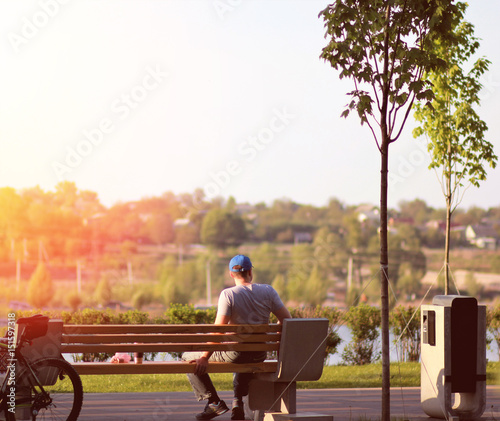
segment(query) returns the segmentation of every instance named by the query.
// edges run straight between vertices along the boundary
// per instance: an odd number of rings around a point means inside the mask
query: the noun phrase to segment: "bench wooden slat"
[[[211,324],[195,325],[165,325],[148,324],[144,325],[64,325],[62,337],[61,353],[100,353],[165,352],[238,351],[279,351],[282,327],[278,324],[248,325],[215,325]],[[121,364],[97,362],[72,364],[80,374],[119,374],[188,373],[194,371],[195,365],[180,361],[171,362],[155,361],[141,364]],[[277,369],[277,361],[266,361],[261,363],[240,364],[211,362],[209,366],[209,372],[218,373],[228,372],[257,373],[275,373]]]
[[[65,324],[63,328],[63,334],[135,334],[158,333],[202,333],[219,332],[252,333],[281,332],[282,328],[280,324],[239,325],[188,324],[168,325],[155,324],[119,325],[114,324],[104,325],[73,325]]]
[[[280,333],[246,334],[234,334],[229,334],[137,334],[95,334],[77,335],[75,334],[63,335],[62,339],[62,343],[71,344],[80,344],[123,343],[133,343],[137,342],[142,343],[186,343],[209,342],[239,342],[243,343],[250,342],[270,342],[279,341],[280,337]]]
[[[103,352],[107,353],[124,352],[178,352],[201,351],[276,351],[280,348],[278,343],[223,343],[219,344],[215,343],[207,344],[187,343],[173,344],[169,343],[135,344],[61,344],[61,353],[92,353]]]
[[[144,362],[143,364],[125,363],[120,364],[110,363],[73,363],[72,365],[80,375],[118,374],[157,374],[189,373],[194,372],[195,365],[187,362],[179,362]],[[252,363],[240,364],[216,362],[211,362],[208,367],[208,373],[231,373],[235,372],[246,373],[272,373],[277,370],[277,361],[266,361],[259,363]]]

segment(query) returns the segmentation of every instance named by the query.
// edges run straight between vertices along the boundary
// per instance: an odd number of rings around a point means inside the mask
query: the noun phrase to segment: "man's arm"
[[[200,375],[204,375],[207,371],[208,366],[209,362],[209,359],[213,352],[211,351],[205,351],[201,357],[195,360],[188,361],[191,363],[195,363],[196,365],[195,370],[195,374]],[[214,323],[216,325],[221,325],[228,324],[230,320],[230,316],[222,315],[217,314],[216,319]]]
[[[280,324],[284,322],[282,321],[287,318],[292,318],[292,317],[289,311],[286,307],[287,306],[283,306],[275,312],[274,313],[275,316],[277,317]]]

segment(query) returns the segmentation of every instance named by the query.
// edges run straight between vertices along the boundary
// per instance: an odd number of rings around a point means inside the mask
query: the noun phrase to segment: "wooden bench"
[[[253,325],[64,325],[62,329],[61,346],[61,354],[94,353],[174,352],[178,353],[190,351],[278,351],[278,360],[243,364],[211,362],[208,367],[208,373],[253,373],[248,400],[250,409],[254,410],[255,420],[270,419],[278,420],[286,414],[294,414],[294,419],[301,417],[296,412],[296,382],[318,380],[322,374],[328,323],[328,319],[286,319],[283,324]],[[181,361],[145,361],[141,364],[131,363],[87,362],[72,363],[79,375],[116,374],[189,373],[194,372],[194,364]],[[314,419],[332,421],[332,417],[321,416],[317,419],[314,414],[307,413],[307,419]]]
[[[61,353],[94,353],[173,352],[202,351],[253,351],[258,350],[277,351],[281,334],[281,326],[276,324],[266,325],[159,325],[65,325],[63,329]],[[185,373],[194,372],[194,365],[184,361],[146,361],[141,364],[128,363],[84,362],[72,363],[80,375],[100,374],[140,374],[163,373]],[[268,361],[254,364],[210,363],[208,372],[276,372],[277,362]]]

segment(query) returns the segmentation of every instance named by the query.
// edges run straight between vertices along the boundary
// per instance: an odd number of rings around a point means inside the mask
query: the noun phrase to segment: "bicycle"
[[[48,328],[49,317],[38,315],[17,319],[18,329],[17,342],[10,347],[11,335],[9,335],[9,353],[10,357],[7,372],[0,389],[0,414],[4,414],[6,421],[25,420],[59,420],[76,421],[80,413],[83,401],[83,389],[81,380],[75,369],[66,361],[62,358],[45,357],[32,361],[25,358],[21,352],[24,346],[30,345],[33,339],[46,335]]]

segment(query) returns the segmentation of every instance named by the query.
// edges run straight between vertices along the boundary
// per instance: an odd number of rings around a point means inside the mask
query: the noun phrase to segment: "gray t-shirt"
[[[220,295],[218,305],[218,314],[222,315],[229,316],[231,324],[268,324],[271,311],[273,313],[280,309],[284,305],[275,289],[271,285],[265,284],[249,284],[247,285],[239,285],[229,288],[223,290]]]

